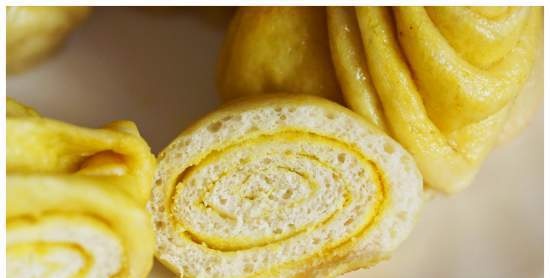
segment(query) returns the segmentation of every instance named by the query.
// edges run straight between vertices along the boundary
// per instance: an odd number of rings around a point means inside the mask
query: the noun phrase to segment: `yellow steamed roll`
[[[92,8],[86,7],[57,7],[53,6],[47,7],[12,6],[7,8],[6,13],[6,55],[7,69],[8,73],[19,73],[37,64],[42,61],[54,52],[63,42],[67,35],[83,21],[89,14]]]
[[[446,193],[458,192],[469,185],[486,156],[497,141],[504,142],[516,134],[525,126],[542,97],[542,86],[533,86],[526,82],[531,75],[537,51],[541,53],[542,7],[329,7],[325,9],[261,7],[271,13],[240,9],[223,46],[218,75],[219,90],[224,99],[249,95],[249,89],[253,88],[256,95],[286,90],[298,94],[318,94],[303,85],[312,82],[319,88],[330,88],[335,92],[340,90],[347,105],[400,143],[413,155],[429,188]],[[229,53],[250,53],[247,57],[231,60],[224,57]],[[279,77],[283,74],[294,77],[291,83]],[[292,18],[293,26],[285,25],[284,18]],[[543,72],[541,62],[534,73],[539,75]],[[312,49],[324,49],[328,46],[329,51],[309,51],[310,44]],[[340,88],[334,89],[333,72]],[[257,52],[270,59],[258,60]],[[273,41],[256,45],[251,41]],[[314,24],[312,18],[324,19]],[[290,67],[306,63],[307,67]],[[314,44],[308,42],[317,37]]]
[[[411,156],[398,144],[354,113],[339,105],[321,98],[310,96],[295,96],[278,94],[253,98],[229,104],[203,118],[182,133],[161,152],[149,207],[153,216],[157,247],[157,258],[173,271],[184,277],[331,277],[355,269],[371,266],[390,255],[410,232],[422,202],[422,178]]]
[[[218,68],[217,85],[222,98],[226,100],[247,96],[284,91],[293,94],[307,94],[320,96],[335,100],[340,100],[338,85],[331,62],[326,27],[326,16],[321,7],[241,7],[235,14],[228,30],[222,50]]]
[[[150,218],[145,209],[145,204],[150,192],[155,162],[147,144],[142,140],[134,123],[123,121],[115,122],[102,129],[88,129],[41,117],[31,109],[8,98],[7,103],[6,137],[7,145],[6,223],[7,229],[7,277],[146,277],[152,267],[154,248],[154,239]]]
[[[457,192],[469,185],[481,163],[493,146],[520,91],[531,71],[541,32],[542,14],[539,8],[523,7],[505,8],[429,7],[398,7],[394,8],[368,7],[351,8],[331,7],[328,11],[328,25],[333,59],[338,77],[343,88],[344,95],[350,106],[388,132],[413,154],[427,184],[432,188],[448,193]],[[349,57],[355,57],[355,63],[348,63]]]

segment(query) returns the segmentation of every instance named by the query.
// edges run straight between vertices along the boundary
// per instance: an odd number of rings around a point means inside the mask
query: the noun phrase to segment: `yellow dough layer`
[[[181,277],[331,277],[357,268],[368,267],[389,256],[408,235],[413,226],[422,202],[422,178],[411,156],[398,144],[354,113],[339,105],[319,97],[276,94],[233,102],[206,116],[184,131],[161,152],[149,207],[152,213],[157,241],[157,258]]]
[[[248,90],[253,87],[256,95],[285,90],[298,94],[319,94],[320,90],[305,89],[295,85],[313,82],[317,88],[333,88],[333,71],[344,99],[348,106],[403,145],[414,157],[427,185],[438,191],[448,193],[458,192],[469,185],[486,156],[498,140],[503,141],[517,133],[526,124],[542,95],[542,85],[536,89],[525,85],[531,73],[540,42],[543,17],[541,7],[331,7],[324,9],[265,7],[240,10],[227,36],[220,63],[219,89],[224,99],[249,95]],[[273,78],[275,74],[292,76],[293,84],[281,78]],[[227,53],[240,53],[239,58],[228,62]],[[292,18],[293,26],[279,26],[286,18]],[[312,59],[313,49],[324,49],[328,44],[330,52],[317,51]],[[255,45],[251,42],[265,40],[273,43]],[[326,19],[314,25],[312,18]],[[256,52],[269,59],[256,59]],[[305,68],[289,66],[307,63]],[[541,64],[535,73],[543,73]],[[308,42],[314,37],[318,38],[314,44]]]
[[[8,73],[16,73],[21,72],[39,63],[52,54],[63,42],[67,35],[83,21],[87,17],[91,10],[89,7],[39,7],[15,6],[17,7],[7,7],[6,14],[6,55],[7,69]]]
[[[7,231],[7,276],[12,277],[146,277],[152,267],[154,244],[150,218],[144,207],[150,193],[155,161],[147,145],[140,137],[135,124],[124,121],[116,122],[102,129],[88,129],[41,117],[31,109],[8,98],[7,103],[6,137],[7,145],[6,221]]]
[[[388,132],[413,154],[427,184],[435,189],[448,193],[457,192],[469,185],[481,163],[493,146],[518,93],[531,71],[542,21],[542,12],[537,8],[516,7],[496,10],[479,8],[474,10],[463,7],[434,7],[430,8],[414,7],[378,8],[374,7],[348,8],[328,7],[329,27],[333,58],[341,83],[362,83],[344,90],[352,107],[357,96],[367,94],[380,100],[381,106],[377,107],[383,113],[375,115],[385,120]],[[356,67],[345,62],[345,57],[361,51],[365,61]],[[365,78],[359,79],[350,72],[361,72]],[[369,113],[361,113],[368,118]]]

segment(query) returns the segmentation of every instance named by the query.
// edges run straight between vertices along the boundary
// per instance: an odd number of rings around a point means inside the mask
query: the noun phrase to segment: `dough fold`
[[[100,129],[88,129],[42,117],[33,110],[8,98],[7,103],[6,137],[7,145],[6,221],[7,231],[7,276],[12,277],[126,277],[145,278],[153,265],[154,239],[150,217],[144,208],[150,192],[155,163],[154,157],[132,122],[118,121]]]
[[[454,193],[468,186],[487,154],[493,147],[500,132],[508,120],[510,111],[531,71],[539,39],[542,17],[540,8],[524,7],[494,9],[455,7],[397,7],[393,8],[369,7],[347,8],[331,6],[328,10],[328,27],[333,59],[340,83],[345,84],[343,92],[351,107],[356,107],[358,112],[377,123],[413,154],[428,186],[445,193]],[[359,61],[348,63],[350,57],[358,57]],[[369,103],[362,99],[372,99],[380,101]]]

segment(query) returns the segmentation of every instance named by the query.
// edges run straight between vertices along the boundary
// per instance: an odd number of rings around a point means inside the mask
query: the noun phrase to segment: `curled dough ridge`
[[[457,192],[469,185],[481,163],[493,146],[499,132],[508,118],[509,111],[532,68],[543,15],[538,8],[522,7],[498,10],[470,9],[463,7],[439,7],[435,8],[407,7],[384,8],[378,7],[361,7],[355,8],[329,7],[328,12],[328,27],[333,59],[337,75],[342,85],[344,95],[352,107],[384,129],[413,154],[429,187],[448,193]],[[379,102],[365,102],[366,96]],[[350,63],[350,56],[361,60]],[[481,54],[492,50],[496,50],[487,56]]]

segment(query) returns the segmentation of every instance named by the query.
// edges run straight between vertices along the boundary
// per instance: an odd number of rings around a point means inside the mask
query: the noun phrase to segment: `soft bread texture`
[[[397,143],[354,113],[339,105],[319,97],[276,94],[231,103],[203,118],[180,134],[160,155],[149,207],[153,217],[157,243],[157,258],[181,277],[331,277],[354,269],[372,266],[377,262],[388,257],[409,234],[422,202],[422,178],[411,156]]]
[[[7,141],[7,192],[6,215],[7,237],[7,277],[146,277],[152,266],[154,247],[154,239],[150,218],[145,209],[145,204],[150,193],[155,161],[146,143],[140,137],[134,123],[121,121],[100,129],[88,129],[41,117],[35,111],[8,98],[6,127]]]
[[[395,139],[413,155],[428,187],[434,190],[450,194],[458,192],[470,185],[483,160],[498,141],[504,141],[518,133],[527,123],[542,95],[542,86],[535,90],[525,84],[532,71],[535,55],[541,44],[542,12],[540,7],[332,7],[325,9],[309,9],[307,16],[301,16],[301,24],[308,27],[304,33],[287,31],[292,38],[272,45],[255,45],[247,43],[253,36],[256,41],[267,40],[281,28],[278,21],[293,13],[305,13],[305,8],[262,7],[239,10],[240,17],[235,19],[222,52],[272,53],[271,61],[261,61],[262,68],[284,69],[284,65],[291,65],[307,61],[306,55],[299,55],[302,45],[294,41],[307,41],[314,33],[318,39],[315,47],[321,49],[326,45],[330,46],[329,58],[320,51],[316,56],[319,61],[332,61],[304,69],[293,68],[294,83],[307,82],[311,75],[319,87],[328,87],[332,82],[330,77],[315,79],[317,72],[335,72],[344,100],[349,107]],[[311,94],[309,90],[303,90],[280,79],[274,79],[247,69],[249,60],[243,59],[228,63],[222,54],[218,79],[221,94],[235,97],[248,95],[246,89],[265,82],[271,86],[257,87],[257,94],[267,94],[277,90],[288,90],[294,93]],[[308,25],[308,18],[325,17],[327,24]],[[285,56],[276,48],[285,44],[285,51],[296,56]],[[260,29],[264,26],[264,32],[247,32]],[[270,10],[268,15],[258,11],[264,10]],[[327,32],[327,38],[317,34]],[[542,65],[536,69],[542,74]],[[251,76],[247,80],[238,76]]]
[[[80,24],[87,17],[91,10],[89,7],[37,7],[18,6],[14,7],[7,7],[6,14],[6,55],[7,69],[8,73],[19,73],[39,63],[52,54],[63,42],[70,32]]]

